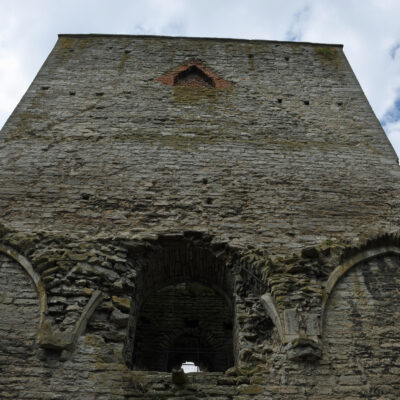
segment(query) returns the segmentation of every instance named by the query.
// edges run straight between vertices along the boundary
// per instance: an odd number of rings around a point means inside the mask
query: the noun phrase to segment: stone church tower
[[[0,134],[0,399],[62,400],[211,399],[332,400],[353,399],[398,400],[400,396],[400,223],[400,172],[397,157],[370,107],[342,51],[342,46],[268,41],[100,35],[61,35],[44,65]],[[187,361],[197,366],[201,372],[185,374],[176,371]]]

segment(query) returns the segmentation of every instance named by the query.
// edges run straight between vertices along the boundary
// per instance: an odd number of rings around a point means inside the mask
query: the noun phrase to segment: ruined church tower
[[[216,400],[335,400],[350,399],[399,400],[400,394],[400,169],[397,158],[357,81],[339,45],[248,40],[111,35],[60,35],[54,49],[0,133],[0,399],[63,400],[211,399]],[[197,372],[183,374],[177,371],[189,363]]]

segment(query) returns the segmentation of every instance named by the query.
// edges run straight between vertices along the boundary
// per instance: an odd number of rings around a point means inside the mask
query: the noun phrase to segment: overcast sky
[[[59,33],[100,33],[165,35],[303,41],[344,44],[344,50],[368,99],[397,152],[400,156],[400,0],[392,0],[187,0],[0,0],[1,23],[0,28],[0,127],[2,126],[26,90],[54,45]]]

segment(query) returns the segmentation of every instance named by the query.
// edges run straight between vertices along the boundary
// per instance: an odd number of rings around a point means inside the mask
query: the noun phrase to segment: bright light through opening
[[[196,366],[194,362],[186,361],[181,366],[181,367],[185,373],[196,372],[200,372],[200,368],[197,366]]]

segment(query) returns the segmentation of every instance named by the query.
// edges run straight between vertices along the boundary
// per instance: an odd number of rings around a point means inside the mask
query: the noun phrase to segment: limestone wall
[[[144,37],[65,35],[61,37],[25,96],[1,132],[0,153],[0,217],[6,225],[21,231],[39,230],[98,235],[129,235],[191,230],[212,233],[219,240],[242,246],[257,244],[274,253],[281,254],[332,239],[354,239],[360,235],[398,227],[398,181],[399,169],[396,156],[349,66],[340,46],[260,41]],[[231,86],[214,88],[171,86],[158,78],[173,73],[191,61],[207,68],[209,74],[225,80]]]
[[[399,256],[386,256],[363,263],[352,270],[339,282],[332,295],[327,308],[324,335],[327,357],[336,375],[336,390],[346,396],[354,391],[369,398],[373,397],[378,398],[395,399],[400,396],[399,378],[400,374],[400,348],[399,344],[400,334],[400,291]]]
[[[39,325],[39,298],[33,283],[28,275],[20,265],[6,255],[0,253],[0,390],[1,398],[24,398],[19,394],[32,389],[32,385],[36,379],[40,380],[43,373],[37,358],[37,349],[36,344]]]
[[[399,208],[399,168],[397,159],[344,56],[341,46],[262,41],[93,35],[63,35],[0,134],[0,398],[41,400],[46,399],[132,400],[141,399],[288,400],[399,399],[399,270],[400,259]],[[160,325],[179,331],[186,322],[194,335],[196,316],[199,326],[214,312],[218,318],[206,324],[211,333],[203,337],[218,337],[218,348],[229,347],[235,366],[224,371],[188,375],[186,384],[178,384],[164,368],[135,366],[135,341],[141,317],[152,314],[154,330],[138,342],[150,347]],[[201,299],[187,309],[176,306],[181,298],[165,288],[181,284],[206,286]]]
[[[173,384],[170,373],[129,369],[124,360],[124,343],[127,320],[122,324],[122,297],[111,296],[102,282],[93,278],[106,273],[86,275],[86,287],[97,283],[102,289],[105,296],[84,333],[79,338],[71,352],[42,347],[38,341],[39,317],[38,294],[22,267],[5,255],[1,255],[1,340],[0,363],[1,369],[0,390],[2,398],[23,399],[166,399],[170,398],[253,399],[285,400],[289,398],[338,400],[343,398],[360,399],[398,399],[398,382],[400,359],[398,315],[400,298],[399,289],[399,275],[400,255],[392,253],[371,258],[352,267],[338,281],[328,299],[323,314],[322,342],[323,346],[321,360],[291,360],[271,321],[259,306],[259,298],[249,291],[248,279],[241,284],[237,276],[236,296],[236,343],[239,353],[237,365],[226,372],[189,374],[184,385]],[[67,310],[72,300],[66,289],[63,301],[60,297],[58,301]],[[83,283],[79,278],[76,284],[71,281],[65,288],[76,289]],[[49,289],[49,305],[54,300]],[[79,298],[76,304],[75,310],[79,310]],[[119,327],[121,335],[112,326]],[[111,247],[103,245],[103,251]],[[115,310],[120,310],[117,316]]]

